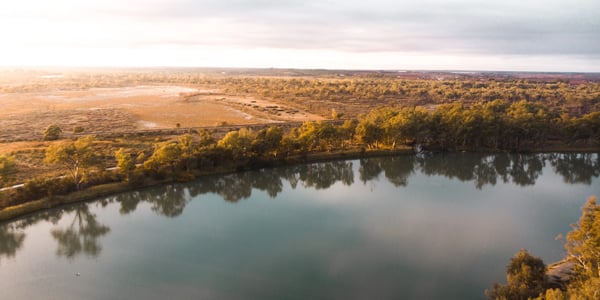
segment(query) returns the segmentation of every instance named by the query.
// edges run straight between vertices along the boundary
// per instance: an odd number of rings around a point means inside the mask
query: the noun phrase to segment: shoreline
[[[178,182],[188,182],[201,179],[206,176],[228,174],[264,168],[271,168],[302,164],[306,164],[346,159],[356,159],[374,157],[384,157],[404,155],[416,155],[414,149],[408,147],[397,149],[379,149],[371,150],[355,149],[327,152],[317,152],[291,156],[284,159],[267,161],[257,165],[235,165],[206,172],[194,172],[192,178],[185,180],[175,178],[162,180],[150,179],[141,184],[134,185],[124,182],[115,182],[91,186],[83,190],[77,191],[64,195],[49,196],[17,205],[6,207],[0,210],[0,222],[6,222],[40,211],[57,207],[63,205],[89,201],[125,192]],[[600,152],[600,147],[568,147],[550,146],[534,150],[528,149],[517,151],[504,151],[495,149],[443,150],[429,149],[429,153],[449,153],[472,152],[501,153],[571,153],[575,152],[588,153]]]
[[[402,149],[382,150],[370,150],[364,151],[357,149],[343,151],[327,152],[318,152],[305,155],[296,155],[280,160],[270,161],[269,163],[251,167],[247,165],[240,169],[235,167],[207,172],[195,173],[193,178],[189,180],[177,180],[177,178],[161,180],[147,180],[143,184],[135,185],[131,185],[125,182],[115,182],[92,186],[82,190],[63,195],[50,196],[13,206],[6,207],[0,210],[0,222],[7,222],[43,210],[55,208],[63,205],[89,201],[125,192],[178,182],[188,182],[201,179],[203,177],[207,176],[228,174],[264,168],[270,168],[293,165],[314,163],[345,159],[356,159],[372,157],[381,157],[401,155],[414,155],[415,153],[412,148],[406,148]]]

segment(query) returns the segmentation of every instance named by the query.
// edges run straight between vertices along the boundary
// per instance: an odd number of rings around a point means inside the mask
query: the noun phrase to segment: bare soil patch
[[[67,137],[77,127],[83,128],[85,134],[128,132],[142,129],[211,126],[227,124],[234,125],[271,123],[293,121],[319,120],[323,118],[294,107],[267,100],[249,97],[223,94],[220,90],[178,86],[159,86],[146,85],[139,86],[112,88],[93,88],[85,90],[64,90],[18,93],[0,93],[0,102],[2,106],[0,113],[0,142],[42,140],[44,130],[48,125],[55,124],[59,125]]]
[[[188,104],[213,104],[227,107],[231,110],[243,113],[245,120],[257,120],[261,122],[280,122],[316,120],[322,120],[325,118],[296,107],[271,100],[257,98],[249,96],[233,96],[221,93],[217,90],[204,90],[196,93],[189,94],[184,96],[182,102]]]

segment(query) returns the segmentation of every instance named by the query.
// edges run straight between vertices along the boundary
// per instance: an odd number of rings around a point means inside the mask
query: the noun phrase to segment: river
[[[4,299],[390,299],[484,299],[483,291],[495,282],[505,282],[505,267],[510,257],[523,247],[549,264],[564,256],[563,238],[580,216],[580,209],[590,195],[600,195],[600,160],[598,154],[580,153],[504,154],[450,153],[326,162],[205,177],[194,182],[150,188],[41,212],[0,225],[0,288]]]

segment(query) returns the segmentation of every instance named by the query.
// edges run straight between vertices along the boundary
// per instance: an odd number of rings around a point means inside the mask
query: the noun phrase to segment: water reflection
[[[316,189],[327,189],[339,181],[343,184],[348,186],[354,183],[354,173],[352,167],[352,162],[342,161],[335,162],[331,162],[308,165],[303,166],[297,170],[299,176],[299,180],[303,182],[303,187],[313,187]]]
[[[451,178],[455,178],[461,181],[473,181],[478,189],[486,185],[494,185],[500,180],[505,183],[511,181],[520,186],[533,185],[538,177],[542,174],[542,170],[548,158],[545,154],[511,154],[503,153],[494,155],[478,154],[453,153],[451,154],[433,155],[418,159],[416,163],[421,172],[428,175],[436,175]],[[561,156],[556,157],[558,160]]]
[[[51,235],[56,241],[58,245],[56,252],[56,256],[62,256],[71,259],[82,253],[91,257],[95,257],[99,255],[102,248],[98,239],[109,232],[110,228],[100,223],[96,219],[96,215],[90,212],[88,204],[74,206],[73,218],[67,226],[63,227],[58,227],[51,230]]]
[[[549,154],[550,162],[556,173],[562,175],[566,183],[578,183],[591,184],[591,179],[600,176],[600,170],[599,166],[600,155],[573,153],[567,154]]]
[[[326,189],[330,187],[335,183],[340,182],[346,185],[351,185],[354,181],[353,163],[349,161],[335,161],[333,162],[328,162],[273,169],[268,169],[218,176],[207,177],[191,184],[188,184],[186,188],[192,197],[203,194],[212,193],[220,195],[225,201],[232,202],[237,202],[250,197],[253,189],[264,191],[272,198],[276,197],[283,189],[283,180],[289,182],[293,189],[300,183],[303,187],[319,189]]]
[[[417,172],[430,176],[441,176],[466,182],[473,182],[476,188],[480,189],[487,185],[495,185],[499,182],[507,183],[511,182],[520,186],[534,185],[547,164],[569,184],[591,184],[592,178],[600,176],[600,162],[598,154],[587,153],[511,154],[448,153],[422,156],[405,156],[359,159],[358,175],[361,182],[365,183],[377,179],[381,174],[396,187],[408,186],[410,177]],[[251,197],[253,190],[265,191],[272,199],[282,192],[285,180],[294,190],[300,184],[303,188],[326,189],[337,183],[349,186],[354,183],[353,161],[334,161],[310,164],[206,177],[193,183],[168,185],[161,187],[122,194],[110,199],[121,204],[120,213],[127,214],[134,212],[140,202],[151,203],[153,211],[160,215],[168,217],[176,217],[180,215],[189,201],[196,196],[210,193],[219,195],[225,201],[234,203]]]
[[[0,226],[0,264],[3,258],[9,258],[14,257],[17,252],[22,246],[25,239],[25,233],[20,231],[11,223]]]
[[[41,222],[49,222],[54,227],[50,230],[50,234],[57,243],[56,254],[59,257],[65,257],[71,259],[81,254],[91,257],[96,257],[100,254],[102,249],[99,238],[106,235],[110,232],[110,228],[97,221],[97,216],[90,211],[90,206],[94,203],[82,203],[74,205],[40,212],[12,222],[0,225],[0,258],[5,257],[13,257],[22,246],[25,236],[24,231],[29,227],[37,224]]]
[[[590,184],[592,178],[600,176],[600,162],[596,153],[560,153],[538,154],[509,154],[505,153],[492,155],[482,154],[475,154],[456,153],[421,157],[415,160],[415,167],[425,174],[442,176],[458,179],[462,181],[473,181],[478,189],[486,185],[495,185],[499,180],[505,183],[511,182],[520,186],[534,185],[542,173],[543,168],[549,163],[557,174],[561,175],[566,183],[573,184]]]
[[[149,193],[147,197],[144,197],[144,200],[152,203],[152,210],[156,212],[157,214],[168,217],[177,217],[182,213],[186,205],[191,199],[186,193],[184,187],[179,185],[170,185],[162,189],[160,189],[158,193],[155,190],[153,193]]]
[[[407,186],[412,175],[418,172],[431,176],[443,176],[473,183],[479,189],[485,186],[511,182],[521,186],[533,185],[542,174],[543,169],[547,164],[568,183],[591,184],[593,178],[600,176],[600,155],[593,153],[503,154],[449,153],[420,156],[406,156],[359,159],[358,173],[359,179],[363,184],[378,179],[382,173],[386,180],[397,187]],[[300,185],[305,188],[326,189],[336,184],[353,185],[355,178],[353,161],[334,161],[206,177],[195,182],[184,184],[174,184],[120,194],[95,203],[105,205],[112,202],[119,203],[122,216],[135,212],[140,203],[149,203],[152,211],[159,215],[171,218],[181,215],[191,199],[197,196],[210,193],[218,195],[228,202],[236,202],[249,198],[254,190],[264,191],[268,195],[273,198],[283,191],[285,181],[293,190]],[[50,232],[57,244],[56,255],[71,259],[81,254],[93,257],[100,255],[102,249],[100,238],[110,233],[110,228],[98,221],[96,215],[89,209],[94,203],[83,203],[63,208],[45,211],[0,226],[0,259],[13,257],[22,247],[25,237],[24,229],[42,221],[49,222],[55,226]]]
[[[360,160],[359,175],[362,182],[366,184],[369,181],[376,179],[383,172],[387,180],[395,186],[397,187],[406,186],[408,183],[408,179],[415,171],[416,156],[400,156],[398,157],[374,158],[362,159]]]

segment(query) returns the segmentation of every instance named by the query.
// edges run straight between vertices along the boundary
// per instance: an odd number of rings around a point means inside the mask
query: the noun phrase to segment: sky
[[[1,0],[0,5],[0,66],[187,67],[233,67],[335,69],[540,71],[600,72],[600,0],[360,0],[100,0]]]

